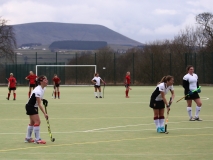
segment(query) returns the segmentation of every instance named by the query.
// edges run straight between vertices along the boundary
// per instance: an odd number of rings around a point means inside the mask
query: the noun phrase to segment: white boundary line
[[[152,130],[156,130],[154,129],[150,129],[134,130],[111,130],[109,129],[121,128],[134,127],[139,126],[150,125],[154,125],[154,123],[151,123],[147,124],[142,124],[130,125],[118,126],[102,128],[92,129],[91,130],[79,131],[63,132],[51,132],[54,133],[62,134],[77,133],[81,133],[98,132],[132,132],[141,131]],[[201,128],[179,128],[169,129],[172,130],[188,130],[205,129],[212,129],[213,127],[205,127]],[[13,134],[26,134],[24,133],[1,133],[0,131],[0,135]],[[194,123],[196,122],[184,121],[180,121],[182,122],[169,122],[174,124],[174,123],[178,124],[176,123],[183,123],[187,122]],[[213,121],[213,120],[207,120],[211,122]],[[42,133],[48,133],[46,132],[39,132]]]

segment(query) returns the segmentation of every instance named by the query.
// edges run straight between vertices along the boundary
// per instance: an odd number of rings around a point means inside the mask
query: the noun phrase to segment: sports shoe
[[[98,98],[98,96],[94,97],[97,98]]]
[[[8,100],[10,99],[6,97],[7,101]]]
[[[40,140],[35,140],[34,143],[39,144],[46,144],[46,141],[39,139]]]
[[[203,120],[198,117],[195,117],[194,120],[197,121],[201,121]]]
[[[158,134],[159,133],[161,133],[161,128],[159,126],[157,129]]]
[[[102,98],[100,95],[99,98]]]
[[[165,133],[165,128],[164,127],[160,127],[161,132],[159,133]]]
[[[57,98],[60,99],[60,97]]]
[[[34,141],[32,138],[28,139],[29,138],[25,138],[25,143],[33,143]]]
[[[17,100],[15,98],[12,100]]]
[[[126,96],[126,98],[129,98],[129,96]]]
[[[194,121],[196,120],[192,117],[188,120],[190,121]]]

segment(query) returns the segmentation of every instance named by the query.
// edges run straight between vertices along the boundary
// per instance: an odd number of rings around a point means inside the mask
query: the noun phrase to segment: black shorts
[[[33,115],[38,114],[38,108],[28,104],[25,105],[26,113],[28,115]]]
[[[10,87],[9,90],[16,90],[16,87]]]
[[[131,84],[125,84],[125,88],[128,88],[130,85]]]
[[[165,108],[165,104],[163,100],[159,101],[157,101],[154,99],[150,99],[150,105],[149,106],[154,109],[161,109]]]
[[[193,93],[193,94],[186,97],[185,96],[185,100],[192,100],[200,98],[198,93],[196,92]],[[186,96],[188,93],[185,93]]]
[[[35,88],[36,85],[34,84],[30,84],[29,87],[31,87]]]
[[[100,86],[96,85],[93,86],[96,88],[100,88]]]
[[[60,85],[59,84],[55,84],[55,87],[59,87]]]

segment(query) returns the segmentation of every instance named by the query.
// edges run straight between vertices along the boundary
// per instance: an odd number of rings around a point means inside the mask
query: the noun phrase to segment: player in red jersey
[[[61,81],[59,77],[58,78],[57,74],[54,74],[54,76],[52,80],[53,80],[54,90],[54,99],[56,99],[56,93],[57,91],[58,99],[60,99],[60,95],[59,86],[61,85],[59,85]]]
[[[12,89],[14,98],[13,100],[16,100],[16,91],[15,93],[16,87],[16,79],[17,78],[13,77],[13,73],[10,73],[10,78],[8,78],[8,88],[9,90],[8,97],[5,99],[9,100],[11,92]]]
[[[130,72],[127,72],[126,74],[125,81],[125,85],[126,89],[125,94],[126,92],[126,98],[129,98],[128,94],[129,92],[129,90],[131,90],[130,86],[131,80],[130,76]]]
[[[31,71],[30,70],[29,75],[24,79],[29,80],[29,89],[28,96],[30,99],[31,91],[32,90],[36,87],[36,79],[39,77],[36,75]]]

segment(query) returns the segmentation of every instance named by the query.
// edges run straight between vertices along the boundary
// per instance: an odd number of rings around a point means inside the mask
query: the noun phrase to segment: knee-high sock
[[[28,96],[30,99],[31,92],[28,92]]]
[[[201,107],[197,106],[196,107],[195,117],[199,117],[199,112],[200,114]]]
[[[54,95],[56,99],[56,92],[54,92]]]
[[[58,99],[60,96],[60,92],[58,92]]]
[[[187,111],[190,118],[192,117],[192,107],[187,107]]]
[[[8,93],[8,100],[10,97],[10,93]]]
[[[128,96],[128,92],[130,91],[126,90],[126,96]]]
[[[158,117],[154,117],[154,122],[156,126],[156,130],[159,126],[160,128],[159,122],[159,118]]]
[[[97,92],[94,92],[95,98],[97,96]]]
[[[160,127],[164,127],[164,116],[160,116],[159,119]]]
[[[16,93],[13,93],[14,97],[15,100],[16,98]]]
[[[103,93],[99,92],[99,96],[102,96],[102,94]]]
[[[36,124],[35,124],[33,128],[35,135],[35,139],[38,140],[40,139],[40,126]]]
[[[29,139],[30,139],[33,131],[33,126],[32,126],[29,124],[27,128],[26,138]]]

